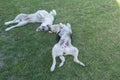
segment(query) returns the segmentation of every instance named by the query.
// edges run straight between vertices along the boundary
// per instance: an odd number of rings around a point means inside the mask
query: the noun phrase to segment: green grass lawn
[[[116,0],[0,0],[0,80],[120,80],[120,8],[117,3]],[[44,9],[48,11],[54,9],[57,11],[57,15],[55,18],[55,22],[53,23],[61,23],[59,22],[67,23],[67,22],[71,23],[73,32],[73,45],[77,47],[80,51],[79,55],[79,59],[86,64],[86,67],[82,67],[77,64],[73,62],[73,57],[69,56],[66,56],[66,61],[63,67],[59,68],[57,67],[60,62],[59,58],[58,60],[57,58],[57,66],[54,72],[50,72],[50,68],[52,63],[51,50],[53,46],[56,42],[55,37],[57,36],[54,34],[50,34],[47,32],[36,32],[35,30],[40,25],[36,23],[32,24],[29,24],[19,28],[15,28],[9,31],[10,32],[6,32],[3,30],[9,26],[4,26],[4,22],[7,21],[14,19],[15,16],[20,13],[33,13],[40,9]]]

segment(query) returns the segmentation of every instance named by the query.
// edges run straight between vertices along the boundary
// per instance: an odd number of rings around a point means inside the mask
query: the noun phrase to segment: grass
[[[0,65],[0,80],[120,80],[120,25],[120,9],[116,1],[114,0],[19,0],[21,1],[15,0],[0,0]],[[17,14],[22,13],[32,13],[40,9],[44,9],[49,11],[53,9],[57,10],[57,15],[55,18],[55,22],[53,23],[57,23],[61,22],[66,23],[68,22],[71,23],[73,31],[73,40],[74,38],[73,44],[77,47],[78,47],[80,52],[79,57],[79,59],[87,65],[84,68],[73,62],[73,58],[70,56],[66,56],[66,60],[65,65],[61,68],[56,67],[55,71],[51,73],[50,68],[52,63],[51,50],[56,41],[55,40],[55,34],[50,34],[47,32],[37,32],[35,31],[39,24],[30,24],[26,25],[23,27],[19,28],[15,28],[9,31],[10,32],[5,32],[4,29],[9,26],[4,26],[4,22],[13,19]],[[57,67],[59,63],[60,62],[58,58],[57,60]]]

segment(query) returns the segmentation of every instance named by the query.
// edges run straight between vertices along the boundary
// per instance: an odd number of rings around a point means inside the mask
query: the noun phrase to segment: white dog
[[[35,22],[40,23],[41,23],[40,27],[37,28],[36,31],[48,30],[50,25],[52,25],[54,20],[54,16],[56,16],[56,11],[54,10],[50,11],[50,13],[49,13],[45,10],[38,10],[38,11],[32,14],[26,14],[22,13],[16,16],[14,20],[6,22],[5,21],[5,25],[13,24],[14,23],[18,23],[18,24],[5,29],[5,31],[8,31],[13,28],[17,27],[22,26],[28,23],[37,23]]]
[[[78,49],[71,44],[71,39],[70,35],[72,34],[71,25],[68,23],[67,25],[60,23],[61,29],[58,35],[61,37],[59,41],[58,40],[58,44],[57,42],[52,49],[52,55],[53,61],[50,71],[54,71],[56,64],[56,57],[59,57],[61,59],[61,63],[60,63],[59,67],[63,66],[63,65],[65,61],[64,55],[72,55],[74,57],[74,61],[79,64],[83,66],[85,66],[82,62],[78,60],[78,53],[79,53]]]

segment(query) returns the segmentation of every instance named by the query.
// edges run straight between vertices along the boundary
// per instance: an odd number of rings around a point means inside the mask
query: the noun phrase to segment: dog
[[[54,18],[56,15],[57,14],[55,10],[50,11],[50,13],[45,10],[38,10],[37,12],[30,14],[26,14],[22,13],[16,16],[14,20],[3,23],[6,25],[17,23],[19,23],[15,25],[5,29],[5,31],[8,31],[16,27],[24,26],[25,24],[32,23],[41,23],[41,25],[35,30],[37,31],[41,31],[50,29],[49,28],[49,26],[53,24]]]
[[[59,57],[61,61],[61,64],[60,62],[59,67],[62,67],[65,61],[65,59],[64,55],[72,55],[74,57],[74,61],[79,64],[83,66],[85,66],[85,64],[84,64],[80,61],[78,59],[78,52],[79,54],[78,48],[74,47],[71,43],[71,39],[70,35],[72,34],[71,26],[68,22],[67,25],[60,23],[60,27],[61,29],[59,33],[57,34],[60,36],[60,40],[53,46],[52,51],[52,57],[53,61],[52,65],[50,69],[51,72],[55,70],[56,62],[56,57]]]

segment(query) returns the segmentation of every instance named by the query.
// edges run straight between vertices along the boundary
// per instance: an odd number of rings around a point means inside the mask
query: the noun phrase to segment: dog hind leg
[[[54,71],[56,63],[56,56],[54,55],[52,55],[53,61],[52,65],[50,69],[51,72]]]
[[[61,58],[61,64],[60,62],[59,67],[62,67],[65,61],[65,57],[63,56],[59,56],[60,60]]]
[[[20,21],[18,20],[14,20],[6,22],[3,24],[7,25],[15,23],[18,23]]]
[[[81,66],[85,66],[85,64],[78,60],[78,49],[76,49],[76,51],[72,54],[74,58],[74,62],[75,62],[81,65]]]
[[[6,22],[3,24],[7,25],[15,23],[19,23],[20,21],[26,17],[27,17],[27,14],[20,13],[22,14],[17,15],[14,20]]]
[[[74,62],[75,62],[81,65],[81,66],[85,66],[85,64],[80,61],[79,61],[77,56],[74,56]]]
[[[22,26],[28,23],[27,21],[23,21],[25,22],[21,22],[14,26],[12,26],[8,28],[5,29],[5,31],[8,31],[13,28],[17,27]]]

